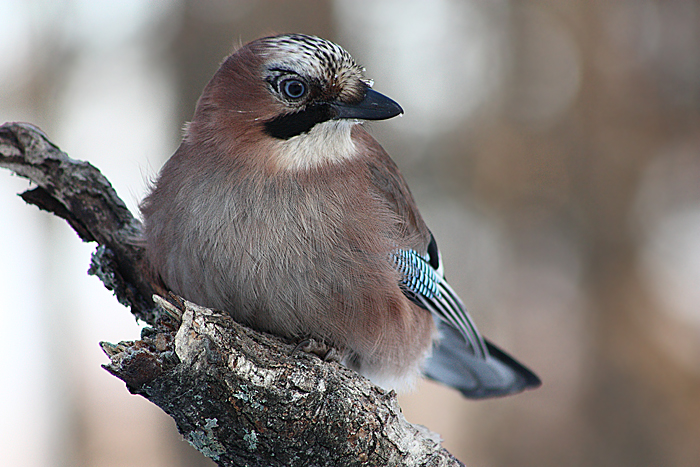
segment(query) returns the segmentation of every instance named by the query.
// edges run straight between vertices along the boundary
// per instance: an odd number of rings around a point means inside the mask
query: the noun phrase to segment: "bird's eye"
[[[293,99],[298,99],[302,97],[306,92],[306,85],[302,81],[295,79],[286,79],[280,84],[280,88],[286,97]]]

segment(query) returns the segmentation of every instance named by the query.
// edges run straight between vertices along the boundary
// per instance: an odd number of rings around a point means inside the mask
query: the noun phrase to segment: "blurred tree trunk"
[[[540,128],[504,115],[477,138],[476,158],[501,168],[489,179],[476,182],[477,195],[499,211],[509,226],[512,243],[526,256],[529,235],[553,227],[572,236],[581,254],[587,325],[591,326],[590,354],[586,356],[582,395],[572,417],[560,421],[565,425],[551,426],[549,435],[540,432],[540,450],[533,450],[532,458],[504,448],[500,441],[509,434],[500,432],[491,450],[495,465],[540,465],[547,458],[546,465],[647,466],[694,466],[700,459],[700,406],[698,378],[677,364],[650,338],[648,319],[660,311],[639,275],[640,247],[630,222],[644,169],[677,136],[698,131],[699,100],[681,106],[670,103],[661,93],[664,73],[652,63],[615,67],[619,63],[634,62],[633,49],[612,48],[606,15],[612,14],[605,2],[543,2],[513,3],[511,31],[514,55],[513,88],[526,74],[521,67],[535,62],[528,45],[535,33],[523,8],[534,6],[566,27],[576,44],[581,66],[580,88],[574,105],[553,125]],[[544,385],[558,384],[543,375]]]

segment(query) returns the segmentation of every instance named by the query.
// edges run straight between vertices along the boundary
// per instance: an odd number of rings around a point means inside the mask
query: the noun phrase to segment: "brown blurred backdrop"
[[[604,0],[276,1],[173,0],[152,2],[0,0],[0,119],[35,122],[72,157],[89,160],[104,172],[133,210],[145,192],[148,181],[179,144],[180,128],[190,118],[198,95],[222,58],[238,44],[275,32],[305,32],[337,41],[365,66],[377,89],[402,103],[406,116],[371,125],[371,130],[403,170],[443,252],[447,274],[483,332],[537,371],[545,383],[541,389],[509,398],[480,402],[466,401],[453,391],[425,381],[400,400],[407,419],[441,433],[446,447],[469,466],[700,466],[700,2],[688,0]],[[171,420],[99,367],[104,361],[96,342],[137,338],[140,329],[95,278],[85,276],[92,246],[82,245],[65,224],[26,206],[16,196],[27,184],[5,172],[0,177],[0,466],[179,466],[212,465],[181,440]]]

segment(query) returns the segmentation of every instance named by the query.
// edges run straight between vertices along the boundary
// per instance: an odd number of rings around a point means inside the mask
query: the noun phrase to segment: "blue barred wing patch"
[[[430,253],[424,257],[414,250],[398,249],[394,251],[392,257],[395,268],[400,274],[400,280],[399,285],[407,297],[416,304],[428,310],[441,320],[456,328],[464,337],[476,357],[485,358],[488,353],[485,343],[460,299],[445,280],[442,271],[436,244]],[[434,243],[434,239],[431,239],[431,247]]]
[[[400,284],[403,289],[414,294],[423,296],[427,298],[434,299],[440,297],[440,292],[438,286],[440,279],[436,271],[429,265],[427,257],[422,256],[413,250],[400,250],[395,250],[393,258],[395,267],[401,274]]]

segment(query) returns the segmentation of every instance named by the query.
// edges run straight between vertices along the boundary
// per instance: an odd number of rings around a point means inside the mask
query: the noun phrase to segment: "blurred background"
[[[424,215],[440,243],[450,282],[463,298],[483,333],[522,360],[543,378],[543,388],[512,397],[480,402],[464,400],[455,391],[427,382],[400,399],[406,418],[443,435],[444,446],[469,466],[700,466],[700,2],[689,0],[403,0],[375,1],[71,0],[0,0],[0,120],[37,123],[70,157],[87,160],[100,168],[134,212],[150,181],[176,147],[199,94],[223,57],[240,44],[274,32],[305,32],[337,41],[365,66],[377,89],[399,101],[405,116],[369,127],[402,169]],[[28,182],[0,171],[0,466],[213,466],[182,440],[172,420],[145,399],[130,395],[122,383],[99,367],[107,361],[97,342],[137,339],[141,327],[96,279],[86,274],[93,245],[82,244],[66,223],[25,204],[17,195]]]

